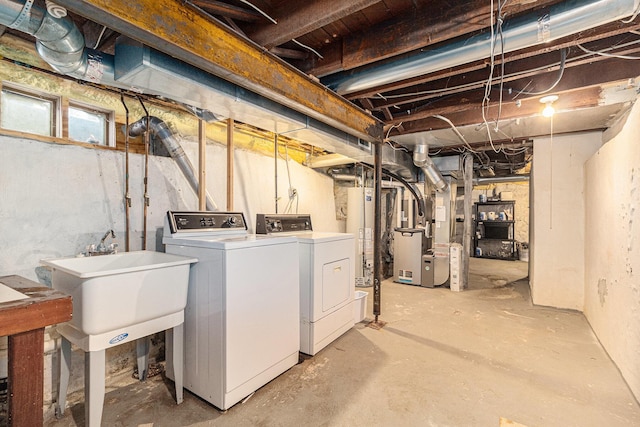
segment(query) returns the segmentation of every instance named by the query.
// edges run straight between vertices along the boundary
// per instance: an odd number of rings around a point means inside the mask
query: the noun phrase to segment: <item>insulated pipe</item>
[[[530,180],[530,175],[513,175],[511,176],[507,176],[484,178],[478,178],[473,180],[473,185],[482,185],[503,183],[525,182]]]
[[[561,2],[551,6],[548,13],[542,16],[537,12],[507,21],[503,25],[504,52],[507,53],[549,42],[634,15],[639,0],[574,0]],[[431,73],[489,57],[494,43],[489,32],[481,34],[433,49],[421,51],[413,55],[405,55],[379,65],[364,67],[323,78],[321,82],[342,95],[365,90],[375,87]]]
[[[120,87],[114,80],[114,57],[85,47],[84,37],[69,16],[63,14],[64,9],[58,7],[52,8],[53,16],[49,11],[42,0],[0,0],[0,24],[30,34],[36,38],[36,49],[40,56],[57,71],[70,76],[87,81]]]
[[[404,187],[408,189],[416,200],[418,204],[418,216],[424,218],[426,204],[424,198],[415,184],[407,182],[404,178],[383,168],[382,173],[387,176],[400,182]]]
[[[340,181],[350,181],[356,183],[357,183],[358,186],[362,186],[362,177],[361,177],[354,175],[338,173],[333,173],[329,172],[328,174],[335,180]]]
[[[422,170],[427,178],[434,186],[438,192],[442,192],[447,188],[447,184],[442,175],[428,155],[428,148],[426,144],[417,144],[413,153],[413,163]]]
[[[193,166],[171,130],[164,121],[154,116],[149,116],[149,127],[151,132],[162,141],[171,156],[176,162],[192,188],[197,195],[199,186],[197,178],[195,174]],[[135,137],[143,134],[147,130],[146,120],[146,116],[129,126],[129,135]],[[219,209],[209,194],[206,195],[207,203],[206,201],[207,211],[216,211]]]

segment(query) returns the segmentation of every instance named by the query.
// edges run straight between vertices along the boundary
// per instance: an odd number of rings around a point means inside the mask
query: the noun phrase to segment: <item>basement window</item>
[[[4,129],[29,133],[47,136],[56,136],[57,110],[58,103],[56,98],[12,88],[3,87],[1,94],[0,115],[0,126]]]
[[[76,104],[71,104],[69,108],[68,120],[69,138],[75,141],[108,146],[115,146],[115,141],[112,140],[115,133],[113,127],[113,112]]]

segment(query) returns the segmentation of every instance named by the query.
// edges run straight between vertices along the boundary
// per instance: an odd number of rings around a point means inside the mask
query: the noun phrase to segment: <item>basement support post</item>
[[[382,143],[374,143],[374,168],[375,172],[374,181],[374,233],[373,237],[374,253],[374,258],[373,309],[373,313],[375,318],[374,322],[378,323],[378,317],[381,313],[381,292],[382,271],[381,229],[381,201],[382,153]]]
[[[199,185],[198,189],[199,207],[200,211],[206,211],[206,122],[201,119],[198,121],[199,151]]]
[[[461,288],[464,289],[468,287],[469,275],[469,268],[471,248],[471,237],[473,224],[472,219],[472,208],[473,202],[472,198],[473,184],[473,155],[468,154],[464,156],[463,174],[464,178],[464,212],[463,235],[462,267],[461,282]]]
[[[227,211],[233,211],[234,189],[234,132],[235,124],[234,119],[230,118],[227,121],[227,198],[226,207]]]

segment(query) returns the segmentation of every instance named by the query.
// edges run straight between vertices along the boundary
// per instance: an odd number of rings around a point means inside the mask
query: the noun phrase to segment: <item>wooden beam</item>
[[[325,59],[317,61],[312,67],[302,68],[305,72],[320,77],[337,72],[351,69],[432,45],[450,39],[466,35],[489,27],[490,19],[490,2],[483,0],[457,2],[453,7],[449,2],[443,3],[440,9],[435,11],[433,7],[421,7],[412,14],[410,20],[404,15],[376,24],[365,31],[346,37],[341,45],[331,45],[321,51]],[[509,1],[503,11],[508,17],[529,10],[542,8],[560,2],[556,0],[541,0],[533,3],[529,0]]]
[[[212,0],[190,0],[191,3],[214,15],[217,15],[246,22],[256,22],[264,19],[259,13],[255,11]]]
[[[600,87],[596,86],[564,92],[553,92],[561,97],[553,104],[558,110],[577,109],[599,106],[600,96]],[[505,120],[539,115],[541,111],[541,105],[538,97],[520,100],[518,103],[514,101],[502,103],[501,120]],[[480,104],[473,104],[456,112],[451,112],[445,116],[457,126],[474,125],[483,122]],[[404,121],[405,134],[448,128],[447,124],[441,120],[428,115],[418,120]],[[496,117],[498,104],[491,104],[487,117],[491,120]],[[430,112],[436,115],[436,110]]]
[[[73,12],[91,19],[189,64],[218,76],[356,137],[370,141],[382,140],[382,123],[373,117],[278,58],[259,48],[201,11],[179,0],[145,0],[136,2],[103,0],[61,0],[56,2]]]
[[[284,2],[282,7],[273,14],[279,24],[270,24],[262,26],[249,33],[249,37],[257,43],[268,49],[291,40],[302,35],[306,34],[377,3],[382,0],[356,0],[352,1],[336,0],[318,0],[310,2],[294,2],[295,6],[288,2]]]
[[[584,97],[568,107],[573,108],[599,105],[599,89],[602,84],[633,78],[640,76],[640,62],[609,58],[598,62],[587,63],[566,70],[560,83],[554,88],[553,93],[574,93],[585,88]],[[455,125],[475,124],[483,122],[481,111],[481,104],[482,94],[476,91],[475,95],[467,94],[463,102],[458,98],[450,98],[429,108],[407,114],[398,114],[387,124],[397,124],[402,122],[407,133],[413,133],[417,127],[421,130],[446,128],[446,124],[439,120],[430,118],[434,115],[444,115],[453,120],[451,116],[464,117],[464,122],[454,121]],[[514,116],[502,116],[502,118],[512,118],[534,114],[539,108],[538,100],[543,94],[537,96],[523,95],[519,99],[523,107],[512,108]],[[538,77],[535,87],[529,88],[538,90],[550,87],[557,78],[557,71]],[[518,100],[514,100],[516,93],[504,98],[503,107],[503,113],[510,110]],[[535,100],[531,111],[527,110],[524,106],[530,99]],[[492,110],[490,118],[494,118],[497,102],[491,102]]]

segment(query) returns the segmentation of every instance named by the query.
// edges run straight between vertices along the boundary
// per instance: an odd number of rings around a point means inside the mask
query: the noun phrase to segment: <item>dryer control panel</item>
[[[171,234],[185,232],[210,231],[236,229],[247,230],[247,226],[242,212],[201,212],[197,211],[191,212],[181,212],[167,211],[168,222]]]
[[[309,214],[257,214],[256,223],[256,234],[269,234],[283,232],[289,232],[312,231],[311,218]]]

